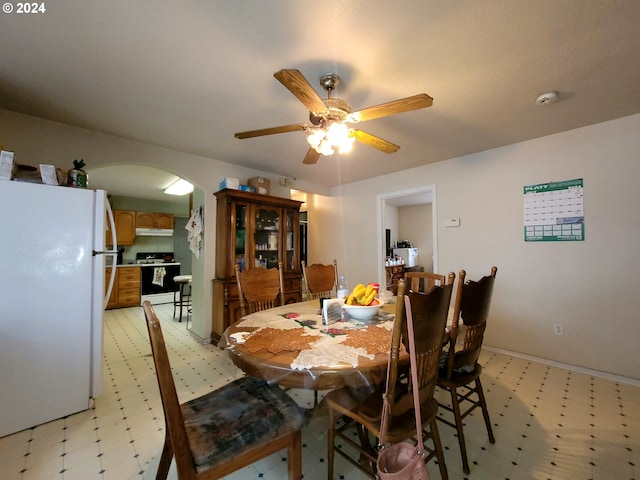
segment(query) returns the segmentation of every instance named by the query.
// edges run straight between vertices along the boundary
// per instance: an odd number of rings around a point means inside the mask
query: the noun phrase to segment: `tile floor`
[[[467,417],[465,430],[471,467],[470,475],[463,475],[457,442],[450,427],[439,425],[451,480],[596,479],[640,479],[640,387],[633,386],[512,357],[485,351],[481,359],[484,366],[483,379],[496,439],[495,445],[489,444],[480,413]],[[164,421],[141,307],[107,311],[105,334],[105,388],[94,409],[0,438],[0,478],[7,480],[121,480],[154,478],[163,440]],[[162,322],[180,399],[185,402],[242,375],[215,346],[198,344],[186,331],[185,325],[172,320],[171,306],[157,306],[156,311]],[[303,433],[303,472],[305,480],[326,479],[326,440],[321,421],[312,421]],[[279,453],[225,478],[235,480],[262,479],[286,479],[286,459]],[[336,478],[358,480],[366,478],[341,459],[337,459]],[[301,405],[312,406],[313,396],[306,391],[291,391]],[[438,467],[432,462],[428,465],[432,480],[440,479]],[[175,466],[168,477],[175,480]]]

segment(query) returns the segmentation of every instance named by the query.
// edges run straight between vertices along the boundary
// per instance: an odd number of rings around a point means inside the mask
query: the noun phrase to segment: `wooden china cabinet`
[[[284,291],[285,303],[295,303],[301,301],[301,277],[299,223],[299,210],[302,202],[294,200],[230,189],[224,189],[215,193],[217,200],[216,233],[216,258],[215,277],[213,281],[213,307],[212,338],[217,342],[226,328],[240,318],[239,300],[234,268],[237,263],[242,270],[259,267],[268,268],[278,267],[278,262],[283,262]]]

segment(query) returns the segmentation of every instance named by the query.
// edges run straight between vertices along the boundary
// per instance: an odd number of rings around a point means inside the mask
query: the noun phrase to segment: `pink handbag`
[[[380,436],[380,443],[383,447],[379,450],[377,462],[378,480],[430,480],[424,460],[424,447],[421,433],[417,435],[418,441],[416,446],[410,442],[402,442],[386,447],[384,443],[384,438],[387,432],[387,422],[389,410],[389,405],[385,393],[383,397],[383,406]],[[409,340],[412,381],[414,386],[418,385],[415,344],[410,297],[404,296]],[[414,387],[413,392],[416,423],[416,431],[421,432],[420,402],[418,389]]]

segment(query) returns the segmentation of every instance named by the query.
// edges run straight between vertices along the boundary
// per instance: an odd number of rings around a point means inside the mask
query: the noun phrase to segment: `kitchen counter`
[[[129,266],[150,267],[160,267],[177,265],[181,265],[180,262],[166,262],[162,263],[148,264],[143,264],[123,265],[117,265],[120,266]]]
[[[164,266],[181,265],[181,263],[179,262],[165,262],[167,263],[153,264],[141,264],[131,263],[119,264],[115,265],[118,269],[120,267],[159,267]],[[112,263],[111,265],[107,260],[106,267],[113,267]]]

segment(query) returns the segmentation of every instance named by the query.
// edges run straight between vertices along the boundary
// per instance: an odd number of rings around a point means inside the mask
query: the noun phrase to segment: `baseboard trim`
[[[499,348],[483,345],[483,349],[489,351],[527,360],[556,367],[605,379],[634,386],[640,386],[640,379],[636,379],[631,377],[622,376],[574,365],[555,361],[539,357],[533,356]]]

